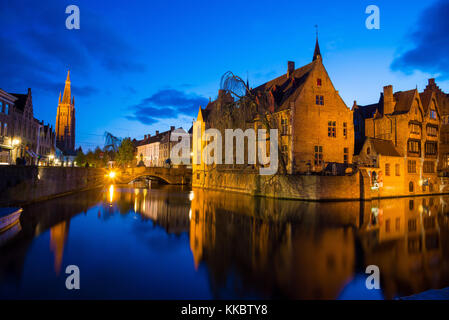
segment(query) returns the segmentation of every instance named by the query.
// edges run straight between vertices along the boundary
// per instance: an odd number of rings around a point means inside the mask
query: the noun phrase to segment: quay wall
[[[105,182],[106,169],[92,168],[62,167],[14,166],[0,166],[0,206],[13,205],[20,205],[48,199],[79,191],[91,189],[103,186]]]
[[[321,175],[282,175],[264,176],[254,172],[241,172],[229,170],[217,170],[195,171],[192,177],[192,187],[242,193],[257,196],[263,196],[275,198],[320,201],[366,200],[396,197],[418,196],[449,193],[449,178],[437,178],[434,190],[424,189],[416,187],[412,192],[405,188],[403,183],[385,185],[380,188],[372,188],[370,176],[366,170],[362,169],[352,174],[343,176]]]

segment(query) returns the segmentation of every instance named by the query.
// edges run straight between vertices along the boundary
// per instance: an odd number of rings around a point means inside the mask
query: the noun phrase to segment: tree
[[[126,138],[124,139],[123,139],[118,149],[116,159],[119,165],[125,166],[126,167],[132,163],[134,159],[134,146],[130,138]]]
[[[77,166],[84,166],[86,162],[86,156],[81,148],[81,146],[78,150],[75,160]]]

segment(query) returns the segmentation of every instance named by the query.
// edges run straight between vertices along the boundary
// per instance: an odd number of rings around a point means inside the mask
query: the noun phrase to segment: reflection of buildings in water
[[[423,197],[392,199],[388,199],[372,202],[370,222],[375,211],[379,212],[377,225],[365,225],[361,232],[361,236],[364,247],[366,265],[373,264],[378,265],[381,271],[384,294],[388,298],[393,298],[396,294],[407,295],[431,289],[449,285],[449,271],[444,262],[449,256],[443,254],[441,236],[441,229],[438,221],[443,218],[443,206],[447,199],[442,197]]]
[[[72,217],[88,210],[93,206],[100,202],[103,193],[101,189],[92,190],[33,204],[29,206],[25,206],[20,221],[22,229],[15,237],[4,246],[0,248],[0,281],[12,281],[19,284],[23,273],[22,269],[31,244],[34,238],[54,226],[70,220]],[[55,269],[56,267],[56,253],[55,255]]]
[[[181,234],[180,233],[189,231],[189,201],[188,196],[184,192],[180,192],[173,189],[163,187],[160,189],[134,189],[133,193],[129,193],[133,198],[130,202],[135,212],[140,214],[142,218],[149,219],[161,226],[169,233]]]
[[[335,298],[353,273],[355,262],[354,235],[353,227],[358,224],[359,206],[352,203],[316,203],[296,201],[284,201],[277,199],[256,198],[242,195],[194,189],[195,195],[191,205],[190,244],[196,268],[203,261],[210,271],[213,290],[216,296],[225,295],[223,291],[230,290],[243,296],[248,295],[255,291],[259,294],[266,297],[278,296],[298,299]],[[231,282],[235,287],[227,288]]]
[[[51,251],[53,251],[55,258],[54,266],[56,274],[59,275],[61,268],[63,258],[64,248],[68,235],[70,225],[70,221],[64,221],[50,228],[50,247]]]

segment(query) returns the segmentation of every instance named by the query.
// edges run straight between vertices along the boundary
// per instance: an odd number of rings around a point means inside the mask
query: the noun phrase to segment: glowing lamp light
[[[109,174],[109,178],[114,179],[116,177],[116,173],[113,171],[112,170]]]
[[[191,202],[194,198],[194,193],[192,190],[189,194],[189,199]]]
[[[16,146],[20,144],[20,140],[18,139],[13,139],[12,144],[14,146]]]

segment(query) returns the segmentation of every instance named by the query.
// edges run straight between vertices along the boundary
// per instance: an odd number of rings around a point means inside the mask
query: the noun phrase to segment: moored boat
[[[0,233],[7,230],[8,229],[15,225],[19,220],[21,214],[23,210],[22,208],[12,207],[7,207],[5,208],[0,208]]]

